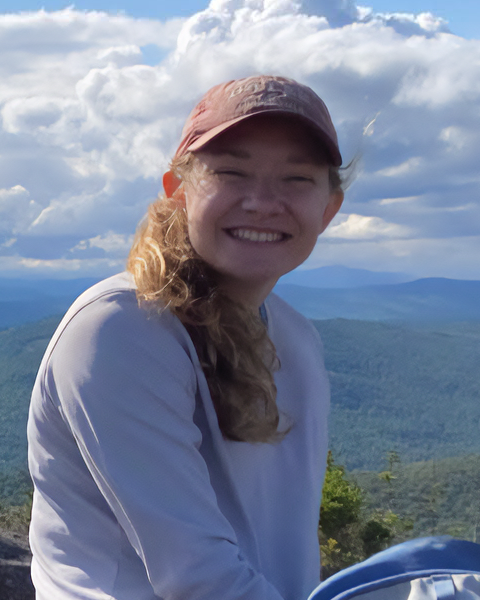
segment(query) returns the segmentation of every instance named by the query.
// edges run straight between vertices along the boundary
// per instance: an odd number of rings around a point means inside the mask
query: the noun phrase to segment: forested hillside
[[[25,490],[29,488],[30,484],[26,469],[26,424],[30,395],[41,358],[52,334],[59,321],[59,316],[36,323],[25,325],[0,332],[0,497],[8,497],[16,501],[22,501]]]
[[[332,448],[338,461],[351,469],[381,469],[386,451],[397,450],[405,462],[442,458],[480,452],[480,323],[446,324],[424,329],[380,323],[339,319],[314,322],[324,341],[326,365],[330,375],[332,390],[332,406],[330,428]]]
[[[480,542],[480,454],[466,456],[420,462],[406,465],[401,462],[392,465],[392,476],[385,478],[376,473],[355,473],[353,477],[360,487],[367,490],[367,499],[372,507],[384,510],[390,510],[397,514],[412,519],[413,529],[407,532],[406,538],[447,534],[459,538]]]
[[[480,454],[480,323],[451,324],[425,329],[379,323],[337,319],[314,322],[323,337],[326,353],[326,363],[332,382],[331,444],[336,460],[350,469],[379,470],[383,468],[387,451],[396,450],[404,463],[423,460],[460,456],[473,453]],[[27,488],[25,427],[30,394],[41,357],[60,318],[58,317],[0,332],[0,496],[18,497]]]

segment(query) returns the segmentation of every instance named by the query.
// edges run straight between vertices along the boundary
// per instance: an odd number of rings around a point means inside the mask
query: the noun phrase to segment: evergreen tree
[[[323,579],[355,563],[360,562],[390,545],[398,534],[413,527],[409,521],[401,518],[391,510],[369,510],[365,492],[347,475],[344,467],[335,463],[332,453],[329,451],[320,515],[319,535],[322,563],[322,575]],[[389,453],[389,470],[382,472],[379,476],[390,484],[394,477],[392,467],[400,461],[397,453]]]

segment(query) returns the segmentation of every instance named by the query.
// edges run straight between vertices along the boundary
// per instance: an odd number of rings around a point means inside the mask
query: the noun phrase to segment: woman
[[[69,310],[48,347],[33,392],[28,431],[30,467],[35,486],[31,531],[32,575],[39,600],[155,600],[299,600],[307,597],[320,580],[317,526],[327,447],[326,426],[328,387],[318,338],[311,324],[270,292],[280,276],[303,263],[344,199],[337,170],[341,163],[336,134],[325,106],[312,90],[284,77],[257,76],[224,84],[210,90],[190,115],[169,172],[164,175],[165,196],[152,205],[130,253],[127,273],[106,280],[84,293]]]

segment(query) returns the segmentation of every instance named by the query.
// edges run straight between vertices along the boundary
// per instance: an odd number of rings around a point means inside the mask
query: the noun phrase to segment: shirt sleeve
[[[283,600],[278,591],[242,557],[233,528],[219,509],[206,464],[199,450],[203,436],[193,420],[197,380],[184,329],[171,314],[151,317],[137,306],[133,293],[128,301],[100,300],[85,307],[73,317],[57,340],[49,360],[45,384],[50,397],[58,407],[98,488],[144,564],[155,594],[166,600]]]

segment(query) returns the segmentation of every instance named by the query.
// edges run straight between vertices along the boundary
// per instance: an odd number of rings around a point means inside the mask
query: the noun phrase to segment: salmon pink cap
[[[178,158],[191,151],[199,150],[218,135],[243,120],[259,114],[279,114],[297,118],[309,126],[329,155],[332,165],[339,166],[343,163],[339,149],[337,135],[326,105],[312,89],[293,80],[281,77],[260,75],[232,81],[215,86],[208,91],[190,114],[183,129],[180,144],[175,155]]]

